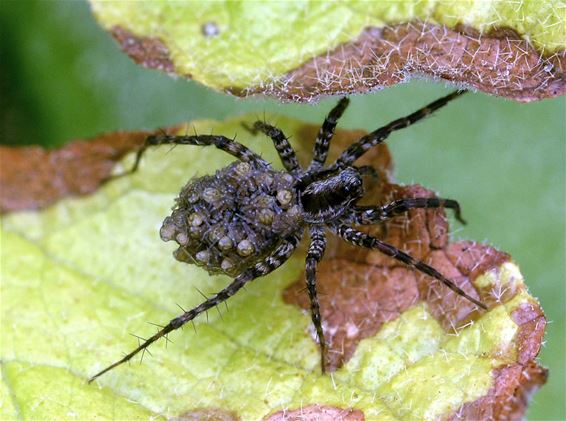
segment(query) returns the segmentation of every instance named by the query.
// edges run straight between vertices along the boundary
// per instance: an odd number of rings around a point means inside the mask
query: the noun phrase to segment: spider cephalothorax
[[[321,370],[325,371],[326,344],[324,339],[316,288],[316,266],[323,256],[326,245],[325,230],[329,230],[351,244],[377,250],[440,281],[457,293],[485,310],[485,305],[469,295],[435,269],[388,244],[353,227],[355,225],[372,225],[414,208],[452,208],[461,221],[459,205],[455,200],[435,198],[408,198],[398,200],[384,206],[358,206],[357,202],[364,195],[363,174],[374,173],[371,167],[357,167],[353,163],[370,149],[381,143],[394,131],[408,126],[425,117],[466,91],[456,91],[403,118],[394,121],[364,136],[345,150],[333,164],[325,166],[329,146],[338,120],[348,105],[348,99],[342,98],[326,118],[316,139],[313,158],[308,168],[301,168],[291,146],[281,130],[258,120],[249,131],[266,133],[273,140],[285,170],[277,171],[265,160],[241,144],[223,136],[209,135],[181,136],[164,135],[147,137],[145,146],[139,151],[132,171],[136,170],[143,153],[148,146],[164,144],[213,145],[239,159],[212,175],[193,179],[182,190],[171,215],[164,220],[160,233],[163,240],[177,242],[179,246],[174,255],[177,260],[202,266],[211,274],[223,273],[234,277],[234,282],[196,307],[173,319],[158,332],[120,360],[93,376],[91,381],[113,368],[127,361],[154,342],[237,293],[247,283],[271,272],[283,264],[295,250],[306,229],[310,233],[310,243],[306,260],[306,285],[311,304],[311,314],[321,349]]]

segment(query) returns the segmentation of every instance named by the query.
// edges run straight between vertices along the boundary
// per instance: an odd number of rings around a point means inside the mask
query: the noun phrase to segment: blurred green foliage
[[[478,93],[467,95],[428,120],[393,136],[388,142],[394,154],[397,178],[406,183],[417,182],[436,190],[443,196],[460,200],[469,226],[454,226],[454,237],[485,241],[511,254],[520,266],[533,295],[539,298],[550,322],[540,360],[550,369],[549,382],[534,398],[528,413],[528,419],[566,419],[565,391],[565,321],[566,161],[564,152],[566,103],[564,97],[530,104],[520,104]],[[112,39],[97,26],[84,2],[3,2],[0,8],[0,109],[1,121],[0,140],[2,144],[59,146],[72,139],[90,137],[105,132],[163,127],[197,118],[220,119],[249,112],[283,114],[319,124],[336,99],[328,99],[313,105],[283,104],[263,99],[239,99],[209,90],[189,81],[178,79],[137,66],[121,53]],[[353,97],[351,107],[341,122],[342,127],[371,129],[412,111],[450,89],[425,80],[413,82],[371,94]]]

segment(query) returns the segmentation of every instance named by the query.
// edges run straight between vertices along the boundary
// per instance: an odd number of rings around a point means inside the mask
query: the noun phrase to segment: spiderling
[[[237,141],[218,135],[175,136],[166,134],[149,136],[137,155],[131,172],[136,171],[147,147],[165,144],[214,146],[238,159],[212,175],[191,179],[180,193],[171,215],[165,218],[160,231],[161,240],[176,242],[179,246],[173,255],[179,261],[200,266],[212,274],[226,274],[234,278],[228,286],[174,319],[124,357],[94,375],[89,382],[127,361],[153,343],[210,309],[226,301],[250,281],[268,274],[279,267],[293,254],[305,231],[309,231],[310,241],[306,259],[306,285],[311,305],[311,314],[321,351],[321,369],[324,374],[327,347],[324,337],[317,294],[316,271],[326,247],[325,230],[333,232],[347,242],[357,246],[377,250],[441,282],[456,293],[485,310],[485,305],[464,291],[434,268],[398,249],[356,229],[356,225],[372,225],[417,208],[448,208],[454,211],[457,219],[463,222],[458,201],[439,198],[403,198],[382,206],[361,206],[356,204],[364,194],[363,175],[376,173],[370,166],[354,166],[355,161],[372,148],[381,143],[393,132],[412,125],[466,92],[458,90],[429,104],[408,116],[396,120],[364,136],[344,150],[334,163],[325,165],[335,126],[350,102],[343,97],[326,117],[316,139],[311,164],[305,169],[299,165],[295,152],[280,129],[259,120],[247,129],[253,133],[261,132],[272,139],[285,170],[275,170],[271,164]]]

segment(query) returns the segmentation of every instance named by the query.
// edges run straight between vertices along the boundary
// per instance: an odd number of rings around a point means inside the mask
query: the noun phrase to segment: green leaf
[[[102,26],[113,34],[126,52],[141,64],[194,79],[208,86],[240,95],[263,93],[294,100],[308,100],[320,95],[344,92],[366,92],[370,89],[401,82],[412,75],[426,74],[430,76],[463,83],[488,92],[525,101],[558,95],[566,89],[560,77],[563,60],[565,26],[556,1],[525,0],[520,2],[475,0],[455,2],[451,1],[345,2],[174,2],[110,2],[91,0],[92,9]]]
[[[517,267],[507,260],[472,280],[476,287],[494,297],[491,310],[458,329],[458,335],[446,328],[427,302],[417,301],[397,317],[385,322],[374,336],[361,340],[351,359],[330,376],[319,374],[319,351],[309,332],[310,316],[293,305],[285,304],[282,291],[301,277],[304,262],[300,252],[275,273],[257,280],[228,301],[228,305],[199,318],[194,325],[171,335],[172,344],[164,341],[151,347],[151,357],[146,354],[142,364],[122,365],[88,386],[86,379],[136,345],[129,332],[146,337],[156,330],[146,322],[163,324],[180,313],[176,303],[188,309],[203,301],[199,291],[214,293],[230,282],[226,276],[211,277],[202,269],[175,261],[171,256],[174,246],[159,241],[158,230],[178,191],[190,177],[211,173],[232,160],[215,148],[163,147],[149,150],[138,173],[108,183],[92,196],[79,199],[66,199],[41,212],[18,212],[3,218],[1,236],[3,403],[0,415],[3,419],[103,418],[130,419],[160,415],[177,416],[202,408],[232,413],[243,419],[259,419],[275,412],[318,405],[361,410],[367,419],[437,419],[489,394],[495,386],[495,370],[519,364],[526,368],[538,351],[537,344],[524,362],[524,323],[531,320],[518,320],[517,311],[528,307],[538,318],[542,317],[536,300],[528,295]],[[225,122],[198,121],[178,130],[231,135],[241,131],[241,122],[254,120],[251,116]],[[273,162],[279,162],[269,139],[250,136],[242,142]],[[278,124],[295,139],[302,139],[305,128],[301,123],[277,116]],[[500,288],[514,293],[504,301],[496,294]],[[308,144],[296,144],[302,154],[310,149]],[[128,169],[132,162],[132,155],[122,164]]]

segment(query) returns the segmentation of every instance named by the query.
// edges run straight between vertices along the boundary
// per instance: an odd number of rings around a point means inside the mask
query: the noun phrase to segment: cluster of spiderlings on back
[[[301,224],[300,211],[293,186],[295,179],[291,174],[261,167],[253,162],[236,162],[217,171],[214,175],[192,179],[182,190],[171,215],[164,220],[160,233],[162,240],[166,241],[175,240],[180,246],[173,254],[177,260],[198,265],[206,269],[211,274],[221,273],[236,276],[255,263],[262,261],[280,240],[296,230]]]

